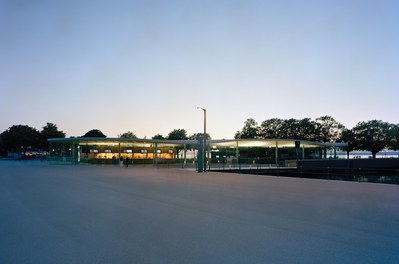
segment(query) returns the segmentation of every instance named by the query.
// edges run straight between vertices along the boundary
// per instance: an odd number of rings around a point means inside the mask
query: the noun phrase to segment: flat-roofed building
[[[168,140],[148,139],[126,138],[50,138],[49,143],[50,162],[66,162],[75,164],[84,163],[107,164],[118,164],[120,158],[124,160],[128,159],[130,164],[180,164],[183,166],[195,166],[197,159],[199,142],[196,140]],[[264,164],[280,166],[295,166],[297,160],[312,159],[323,159],[327,158],[327,150],[332,150],[334,158],[337,149],[341,149],[347,146],[347,143],[327,143],[315,142],[304,140],[282,139],[224,139],[220,140],[207,140],[206,154],[208,167],[224,165],[233,166],[240,164]]]

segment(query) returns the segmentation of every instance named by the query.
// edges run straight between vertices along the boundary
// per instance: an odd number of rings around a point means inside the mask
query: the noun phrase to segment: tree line
[[[235,135],[235,139],[268,139],[272,138],[279,139],[291,139],[306,140],[318,142],[344,142],[348,143],[347,152],[355,150],[364,151],[370,151],[375,159],[377,153],[382,150],[387,149],[395,151],[399,149],[399,124],[393,124],[379,120],[374,120],[356,123],[358,124],[350,130],[330,116],[323,116],[313,120],[309,118],[299,119],[284,119],[274,118],[265,120],[259,125],[254,119],[250,118],[246,120],[241,131],[237,131]]]
[[[22,153],[24,156],[28,149],[32,149],[49,150],[48,138],[65,138],[66,134],[62,131],[58,129],[57,125],[52,123],[47,123],[40,131],[32,127],[25,125],[16,125],[12,126],[0,134],[0,155],[3,156],[10,152]],[[189,136],[188,135],[186,129],[173,129],[165,138],[162,134],[157,134],[152,137],[152,139],[176,140],[197,139],[204,134],[199,133],[195,133]],[[94,137],[105,138],[107,137],[99,128],[90,130],[80,137]],[[130,130],[117,136],[120,138],[137,138],[136,134]],[[207,132],[207,139],[211,138]]]
[[[47,123],[40,131],[32,127],[25,125],[16,125],[12,126],[0,134],[0,154],[4,155],[8,152],[16,152],[20,153],[25,154],[29,148],[39,149],[44,150],[48,150],[48,145],[47,138],[65,138],[65,133],[59,130],[55,124],[51,123]]]
[[[399,150],[399,124],[393,124],[379,120],[373,120],[359,123],[350,130],[330,116],[322,116],[313,120],[309,118],[299,119],[282,119],[276,118],[268,119],[259,124],[254,119],[250,118],[245,121],[242,130],[235,132],[235,139],[289,139],[306,140],[318,142],[344,142],[348,143],[347,152],[355,150],[364,151],[370,151],[374,158],[379,151],[386,149],[393,150]],[[12,126],[0,134],[0,151],[3,156],[8,152],[26,152],[28,148],[35,148],[44,150],[48,150],[48,138],[65,138],[65,133],[58,129],[57,125],[52,123],[47,123],[40,131],[26,125],[16,125]],[[178,140],[190,139],[197,140],[203,133],[195,133],[189,136],[186,130],[180,128],[172,130],[166,137],[160,134],[153,135],[152,139]],[[80,137],[107,137],[98,129],[92,129]],[[120,138],[137,138],[136,134],[130,130],[117,136]],[[206,138],[211,140],[211,136],[207,133]]]

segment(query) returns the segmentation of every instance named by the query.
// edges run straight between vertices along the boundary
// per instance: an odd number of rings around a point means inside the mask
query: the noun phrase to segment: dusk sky
[[[61,1],[0,0],[0,133],[13,125],[29,125],[39,130],[49,122],[54,123],[68,136],[80,136],[92,129],[99,129],[110,138],[131,130],[140,138],[150,138],[158,133],[165,136],[175,128],[185,128],[189,135],[203,130],[203,113],[197,110],[197,105],[207,109],[207,131],[214,139],[233,138],[236,131],[241,129],[247,117],[260,122],[272,118],[313,118],[330,115],[350,129],[360,121],[376,119],[399,124],[399,0],[276,1],[228,0],[176,1],[130,0],[88,1],[76,0]]]

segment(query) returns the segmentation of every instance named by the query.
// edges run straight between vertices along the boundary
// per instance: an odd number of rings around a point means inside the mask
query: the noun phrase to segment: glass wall
[[[72,142],[66,141],[62,141],[60,142],[49,142],[49,149],[50,161],[59,162],[63,162],[73,163],[74,161],[73,155],[74,151],[74,145]]]
[[[111,164],[118,164],[119,159],[128,159],[130,163],[145,164],[151,164],[174,163],[191,161],[196,158],[196,151],[190,143],[189,150],[185,144],[174,144],[165,142],[163,143],[149,141],[109,140],[100,139],[98,140],[72,139],[59,139],[49,141],[50,149],[50,160],[75,163],[88,163]]]
[[[296,147],[295,140],[285,140],[281,139],[275,140],[257,140],[249,139],[247,140],[240,140],[220,141],[216,143],[210,143],[210,147],[208,159],[210,166],[227,166],[232,167],[244,165],[249,165],[288,166],[296,166],[296,161],[304,159],[322,159],[323,148],[319,143],[303,141],[300,144],[299,148]]]
[[[50,151],[50,160],[63,162],[80,163],[118,164],[120,159],[124,160],[128,159],[130,163],[137,164],[178,164],[191,165],[195,166],[197,160],[198,148],[196,141],[180,141],[133,139],[98,139],[73,138],[69,139],[49,139]],[[325,158],[326,149],[329,149],[335,146],[330,144],[325,146],[321,143],[302,141],[298,149],[294,140],[259,140],[249,139],[247,140],[209,140],[207,148],[207,162],[208,166],[226,166],[235,166],[241,164],[273,164],[277,166],[287,166],[288,162],[296,165],[296,160],[307,159],[320,159]]]

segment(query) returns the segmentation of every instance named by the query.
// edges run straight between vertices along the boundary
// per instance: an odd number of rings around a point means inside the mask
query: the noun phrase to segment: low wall
[[[399,158],[378,158],[374,159],[334,159],[312,160],[298,160],[298,168],[304,171],[309,170],[315,170],[323,168],[338,169],[372,169],[399,169]]]

